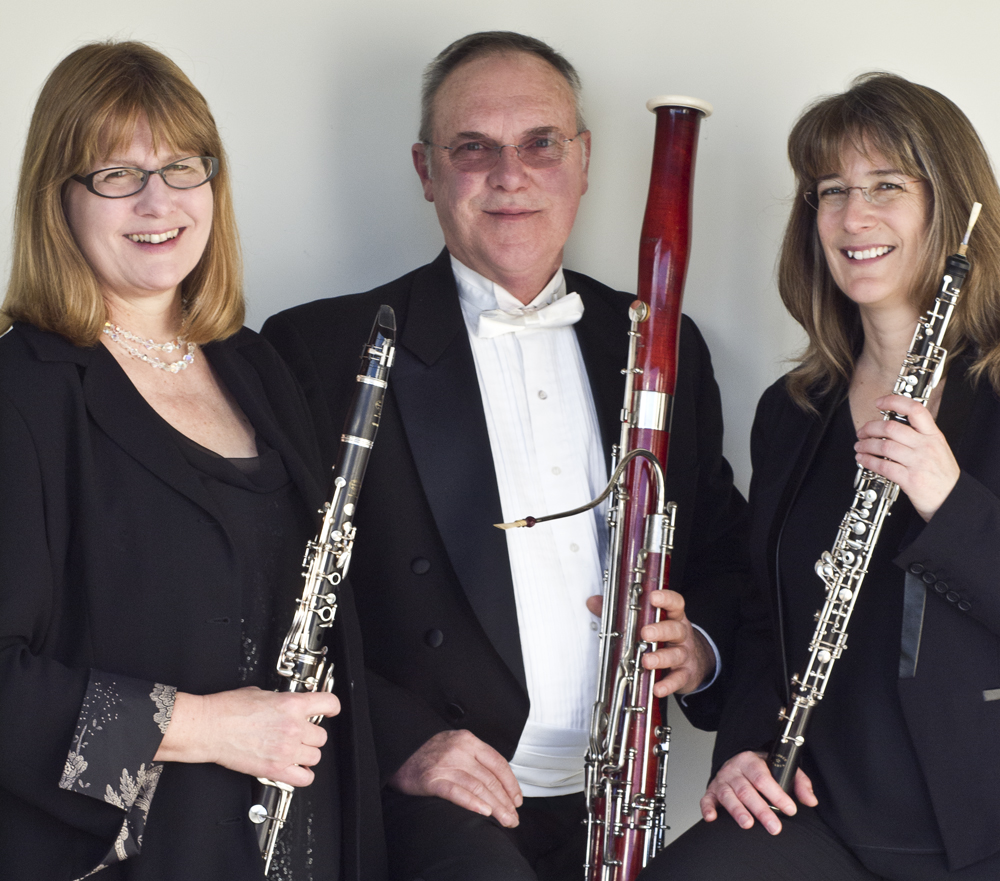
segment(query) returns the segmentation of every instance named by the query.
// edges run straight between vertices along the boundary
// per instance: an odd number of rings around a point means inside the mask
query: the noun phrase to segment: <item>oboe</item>
[[[813,710],[824,695],[834,664],[847,647],[847,628],[882,527],[899,493],[898,485],[870,470],[859,466],[854,485],[855,496],[841,523],[832,550],[823,552],[814,569],[826,586],[825,604],[817,614],[817,624],[809,646],[810,654],[805,670],[791,678],[792,703],[778,714],[783,727],[771,750],[767,761],[773,775],[786,793],[791,793],[805,738],[805,731]],[[947,354],[942,344],[970,264],[965,256],[972,231],[982,206],[977,202],[973,206],[967,230],[957,253],[947,258],[939,292],[930,310],[919,319],[908,351],[892,391],[926,405],[944,370]],[[883,418],[909,424],[907,418],[888,410]]]
[[[660,716],[660,704],[653,694],[654,672],[642,668],[642,656],[657,647],[638,636],[643,626],[659,621],[659,610],[650,604],[648,593],[667,586],[676,506],[666,501],[664,474],[676,377],[682,294],[688,257],[694,163],[700,120],[712,113],[710,104],[690,97],[667,96],[650,100],[646,107],[657,115],[652,174],[640,246],[638,298],[630,308],[631,327],[620,443],[613,452],[614,472],[602,495],[581,508],[559,514],[520,520],[501,527],[528,526],[592,509],[614,491],[609,513],[610,540],[600,635],[598,685],[585,764],[588,840],[584,871],[589,881],[631,881],[663,846],[665,833],[666,774],[670,732]]]
[[[324,515],[319,532],[307,545],[303,561],[304,588],[277,662],[277,672],[282,678],[281,691],[295,692],[333,691],[333,664],[326,662],[325,631],[333,624],[337,609],[337,589],[347,574],[356,531],[352,521],[370,453],[379,424],[388,375],[395,353],[395,318],[392,308],[382,304],[362,354],[357,383],[334,467],[332,496],[321,511]],[[287,820],[294,788],[281,782],[259,777],[248,818],[256,825],[258,841],[268,874],[280,830]],[[310,720],[316,724],[323,717],[317,716]]]

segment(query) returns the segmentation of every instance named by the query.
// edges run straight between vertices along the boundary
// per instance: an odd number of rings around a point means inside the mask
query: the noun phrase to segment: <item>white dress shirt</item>
[[[555,513],[583,505],[601,492],[608,478],[595,408],[574,328],[529,326],[486,338],[477,336],[480,312],[491,310],[523,310],[523,306],[509,292],[451,258],[477,370],[504,520]],[[591,712],[596,693],[599,621],[585,607],[586,598],[603,592],[604,553],[607,545],[606,508],[506,533],[530,705],[529,716],[511,764],[525,796],[555,796],[583,790],[583,757],[588,744]],[[561,268],[528,308],[542,306],[567,294]]]

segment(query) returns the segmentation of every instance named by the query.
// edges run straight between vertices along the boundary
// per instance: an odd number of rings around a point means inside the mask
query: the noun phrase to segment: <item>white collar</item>
[[[497,309],[514,312],[527,308],[504,288],[472,269],[466,266],[453,255],[449,255],[460,298],[475,307],[476,311],[483,311]],[[565,296],[567,292],[562,266],[560,266],[547,284],[527,306],[538,308],[546,305]]]

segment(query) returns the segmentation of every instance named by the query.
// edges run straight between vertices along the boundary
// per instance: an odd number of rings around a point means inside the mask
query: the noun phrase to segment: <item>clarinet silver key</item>
[[[356,531],[352,521],[370,453],[379,425],[388,374],[395,355],[395,316],[390,306],[382,305],[361,356],[361,367],[335,465],[332,496],[321,511],[324,515],[318,536],[307,544],[303,562],[304,587],[277,663],[277,672],[282,678],[281,692],[333,691],[333,665],[326,662],[325,631],[333,625],[337,609],[337,589],[347,574]],[[258,777],[248,818],[255,826],[267,875],[280,832],[287,819],[295,788],[277,781]],[[310,720],[317,724],[323,717],[315,716]]]

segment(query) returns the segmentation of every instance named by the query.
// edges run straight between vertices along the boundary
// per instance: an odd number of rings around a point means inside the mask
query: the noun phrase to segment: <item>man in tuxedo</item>
[[[350,574],[358,596],[393,878],[473,881],[580,877],[584,855],[583,761],[596,685],[599,605],[608,531],[600,511],[504,534],[492,524],[576,507],[596,496],[608,480],[608,453],[619,436],[630,297],[562,267],[562,253],[587,183],[591,136],[579,114],[579,78],[570,63],[544,43],[515,33],[489,32],[467,36],[445,49],[426,70],[420,140],[411,150],[426,199],[435,205],[446,248],[435,261],[373,291],[301,305],[268,319],[263,330],[296,372],[309,399],[328,460],[332,462],[347,413],[359,356],[380,303],[394,307],[399,330],[396,359],[356,518],[358,534]],[[718,659],[711,642],[687,619],[690,611],[727,655],[735,593],[743,577],[743,504],[721,452],[721,407],[706,346],[692,322],[683,320],[667,494],[680,505],[671,576],[689,599],[670,589],[654,594],[664,619],[641,635],[661,645],[642,662],[661,671],[655,694],[696,692],[715,677]],[[712,726],[722,685],[716,682],[686,708],[697,725]]]

